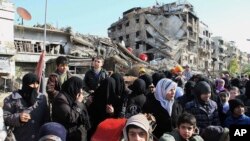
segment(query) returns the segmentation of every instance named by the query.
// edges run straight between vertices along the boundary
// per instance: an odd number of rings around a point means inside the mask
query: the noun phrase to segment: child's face
[[[238,107],[234,108],[234,112],[233,110],[235,116],[237,117],[243,114],[244,114],[245,110],[246,109],[242,106],[236,106]]]
[[[235,97],[239,95],[239,92],[236,90],[230,90],[230,99],[235,99]]]
[[[193,134],[194,132],[195,134],[195,127],[192,125],[188,123],[182,123],[178,128],[180,134],[183,139],[188,140]]]
[[[131,128],[130,130],[129,128],[128,135],[128,140],[131,141],[147,141],[147,135],[146,131],[142,130],[144,129],[138,128]]]
[[[61,73],[65,73],[68,69],[68,65],[66,64],[60,64],[57,66],[57,70]]]
[[[103,60],[99,59],[95,59],[93,65],[94,68],[97,69],[101,68],[103,65]]]
[[[229,101],[229,97],[222,95],[220,95],[220,96],[222,103],[228,102]]]

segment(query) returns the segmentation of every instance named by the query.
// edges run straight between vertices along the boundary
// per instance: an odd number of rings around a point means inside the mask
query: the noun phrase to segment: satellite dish
[[[18,7],[16,11],[17,11],[18,15],[22,18],[22,26],[23,24],[23,19],[26,20],[31,20],[31,14],[25,9],[21,7]]]

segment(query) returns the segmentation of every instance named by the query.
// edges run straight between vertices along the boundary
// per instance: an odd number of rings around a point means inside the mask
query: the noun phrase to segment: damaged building
[[[211,42],[210,38],[211,34],[206,24],[201,23],[195,13],[192,5],[188,3],[179,3],[175,2],[173,3],[165,4],[161,6],[160,5],[156,5],[152,7],[144,8],[136,7],[123,12],[123,17],[118,21],[114,23],[109,27],[108,32],[109,37],[114,40],[120,42],[124,41],[126,47],[132,47],[134,51],[133,53],[137,56],[141,53],[146,53],[149,57],[149,61],[151,61],[159,58],[164,59],[168,62],[172,60],[172,63],[167,63],[167,66],[162,66],[169,68],[177,64],[185,65],[187,64],[191,65],[193,69],[198,70],[210,69],[211,65]]]
[[[0,1],[0,84],[4,89],[9,88],[19,83],[23,75],[28,72],[34,72],[41,53],[44,49],[46,52],[45,63],[46,61],[45,75],[46,77],[55,70],[55,58],[61,55],[66,56],[69,60],[69,68],[71,73],[83,77],[85,72],[90,68],[92,58],[96,56],[102,56],[105,60],[104,68],[110,71],[114,71],[127,73],[134,66],[138,64],[142,65],[152,70],[166,70],[178,64],[184,65],[189,64],[193,71],[211,73],[211,71],[218,73],[225,69],[229,63],[223,63],[224,52],[228,56],[237,56],[244,64],[244,60],[248,59],[247,54],[240,52],[232,42],[227,42],[220,38],[211,38],[211,33],[209,27],[198,18],[195,13],[192,5],[188,3],[172,3],[145,8],[136,7],[123,12],[123,17],[111,25],[108,29],[108,34],[109,38],[103,38],[92,35],[86,35],[79,33],[74,33],[70,27],[59,29],[55,28],[51,25],[47,25],[46,34],[46,41],[44,41],[44,25],[36,25],[29,27],[22,24],[14,24],[15,9],[14,4],[4,1]],[[139,59],[142,54],[147,54],[147,60]],[[226,57],[227,61],[230,62],[230,57]]]
[[[118,71],[123,72],[129,69],[134,64],[141,63],[147,65],[149,64],[136,57],[120,44],[112,41],[108,38],[101,38],[97,36],[89,35],[85,35],[78,33],[73,33],[70,27],[59,29],[55,28],[51,25],[47,25],[46,34],[46,40],[44,43],[44,25],[37,24],[32,27],[30,27],[20,24],[16,25],[14,22],[15,8],[13,4],[8,2],[1,2],[0,13],[0,63],[0,85],[4,87],[0,89],[9,90],[13,89],[13,87],[18,88],[24,74],[28,72],[35,72],[36,67],[42,51],[46,51],[45,60],[46,65],[45,70],[45,77],[47,77],[50,73],[55,71],[55,58],[62,55],[67,57],[69,60],[69,71],[73,74],[83,77],[85,72],[90,68],[91,64],[92,58],[99,55],[105,59],[105,68],[110,71]]]
[[[132,8],[124,12],[121,18],[116,22],[112,24],[108,29],[108,35],[112,40],[123,43],[126,48],[132,48],[134,55],[138,57],[142,54],[147,54],[148,58],[147,62],[158,67],[160,69],[170,69],[177,64],[184,66],[188,64],[195,73],[205,73],[208,75],[215,75],[226,70],[232,57],[226,57],[234,52],[233,49],[229,50],[226,48],[237,48],[229,42],[216,37],[212,38],[212,33],[209,28],[210,27],[198,18],[192,5],[186,1],[182,2],[179,1],[167,4],[163,4],[161,5],[157,4],[151,7],[144,8],[138,7]],[[247,53],[245,53],[240,51],[240,53],[236,53],[236,55],[241,64],[248,63],[247,58]],[[237,54],[245,56],[240,58]],[[244,58],[244,62],[242,58]]]

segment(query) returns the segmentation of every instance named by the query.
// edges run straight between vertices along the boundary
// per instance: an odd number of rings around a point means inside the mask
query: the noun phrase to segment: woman
[[[152,113],[152,114],[156,119],[156,123],[157,125],[153,132],[154,135],[158,138],[159,138],[166,132],[171,132],[176,126],[178,117],[182,114],[183,110],[181,105],[174,99],[175,95],[175,91],[177,86],[177,83],[176,83],[170,79],[166,78],[163,78],[158,82],[156,86],[156,90],[154,95],[154,99],[147,99],[147,101],[143,109],[143,112],[148,113]]]
[[[87,131],[90,127],[90,125],[88,113],[86,107],[83,102],[84,97],[83,92],[83,80],[77,77],[73,76],[63,83],[61,92],[55,97],[55,98],[52,104],[52,120],[61,124],[66,128],[67,132],[67,140],[74,141],[86,141],[87,139]]]
[[[49,118],[49,113],[47,103],[46,96],[42,94],[37,92],[37,88],[39,87],[39,82],[38,78],[35,74],[31,73],[25,74],[22,80],[22,89],[15,91],[10,95],[4,99],[3,112],[4,110],[4,118],[5,124],[11,128],[13,128],[13,132],[15,136],[15,138],[19,141],[37,141],[38,139],[38,135],[39,129]]]
[[[129,94],[128,100],[126,113],[126,117],[129,118],[129,117],[139,113],[142,113],[142,109],[146,101],[146,95],[145,97],[146,89],[146,84],[144,80],[139,78],[135,80],[131,86],[128,87],[133,91],[131,92],[133,93]]]
[[[114,108],[114,117],[124,117],[125,115],[125,109],[123,108],[126,108],[128,97],[128,93],[129,93],[127,89],[126,88],[124,80],[121,74],[117,73],[113,73],[111,76],[113,79],[114,77],[115,83],[115,93],[113,106]]]
[[[90,138],[93,135],[99,123],[100,123],[107,118],[112,117],[114,116],[115,90],[116,85],[115,84],[115,80],[111,77],[107,77],[109,78],[106,78],[100,82],[100,85],[93,94],[93,101],[88,108],[89,113],[91,121],[91,124],[92,126],[88,134]]]

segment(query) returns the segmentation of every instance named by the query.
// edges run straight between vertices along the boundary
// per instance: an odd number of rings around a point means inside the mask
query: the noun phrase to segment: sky
[[[107,30],[111,24],[117,21],[121,17],[122,19],[122,13],[127,10],[134,7],[150,7],[156,4],[156,1],[160,4],[165,4],[178,1],[182,2],[186,0],[60,0],[47,0],[46,23],[52,24],[55,27],[61,28],[71,26],[74,32],[85,34],[97,35],[103,37],[107,37]],[[207,24],[213,36],[220,36],[227,41],[235,41],[238,48],[242,51],[250,53],[250,41],[246,41],[250,38],[250,0],[187,0],[194,6],[194,10],[201,21]],[[45,22],[45,4],[46,0],[8,0],[15,4],[15,7],[23,7],[32,15],[32,19],[28,21],[24,21],[24,26],[32,26],[38,23],[43,25]],[[16,24],[21,23],[21,21],[17,13],[15,15],[16,21],[15,19]]]

